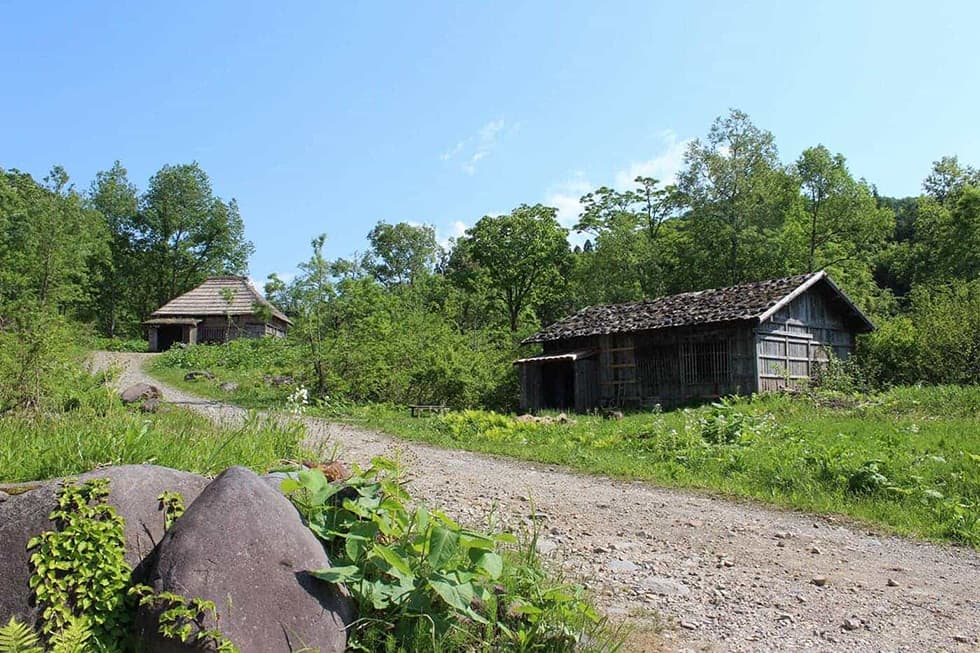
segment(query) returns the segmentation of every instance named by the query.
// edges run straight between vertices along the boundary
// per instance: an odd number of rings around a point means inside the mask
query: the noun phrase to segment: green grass
[[[29,481],[81,473],[102,465],[150,463],[207,475],[215,474],[230,466],[242,465],[263,473],[283,459],[297,459],[307,455],[300,446],[304,435],[300,427],[275,424],[271,420],[250,416],[241,428],[220,428],[204,416],[177,407],[166,407],[165,412],[149,415],[124,407],[112,397],[101,407],[84,406],[64,413],[28,414],[8,414],[0,418],[0,482]]]
[[[644,480],[677,487],[698,488],[812,512],[843,514],[902,533],[933,539],[955,541],[980,547],[980,387],[939,386],[935,387],[901,387],[871,396],[821,394],[814,397],[767,396],[734,401],[719,407],[707,406],[664,413],[635,413],[615,422],[595,416],[573,416],[574,424],[533,424],[482,411],[464,411],[441,417],[410,418],[405,407],[378,404],[362,406],[332,403],[306,411],[383,431],[408,440],[559,465],[589,473]],[[164,366],[161,358],[152,371],[162,379],[206,396],[226,399],[252,407],[286,407],[289,388],[270,388],[255,382],[256,374],[245,365],[233,368],[211,367],[221,380],[240,380],[243,388],[230,395],[219,390],[216,382],[183,382],[183,370]]]

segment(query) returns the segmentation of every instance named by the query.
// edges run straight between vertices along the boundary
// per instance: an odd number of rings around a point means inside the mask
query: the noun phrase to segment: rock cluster
[[[217,377],[211,371],[205,370],[193,370],[195,371],[190,371],[185,374],[184,379],[186,381],[195,381],[200,379],[213,380]]]
[[[353,620],[352,601],[333,586],[315,579],[307,573],[330,565],[322,545],[303,523],[294,506],[272,485],[245,468],[230,468],[212,481],[200,476],[153,465],[128,465],[101,469],[79,476],[79,481],[102,477],[110,480],[109,502],[125,520],[126,560],[133,568],[133,582],[149,584],[155,591],[214,601],[219,622],[206,624],[227,636],[243,653],[289,651],[310,647],[325,653],[345,650],[347,625]],[[6,623],[12,616],[28,624],[35,624],[38,616],[28,582],[32,571],[26,542],[52,526],[48,516],[54,510],[60,481],[55,479],[0,503],[0,622]],[[158,635],[156,607],[145,606],[136,617],[141,650],[151,653],[198,650],[192,646]],[[180,492],[187,509],[165,533],[165,517],[158,497],[165,491]]]

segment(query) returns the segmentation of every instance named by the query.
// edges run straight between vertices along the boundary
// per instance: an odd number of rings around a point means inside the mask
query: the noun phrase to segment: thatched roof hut
[[[285,314],[263,297],[246,276],[215,276],[207,279],[197,287],[173,299],[152,313],[143,324],[146,328],[151,351],[165,351],[175,343],[195,344],[200,343],[218,343],[239,337],[284,336],[292,322]]]

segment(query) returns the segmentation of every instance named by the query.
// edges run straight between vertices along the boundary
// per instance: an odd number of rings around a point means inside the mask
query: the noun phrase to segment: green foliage
[[[20,481],[59,477],[81,473],[102,465],[135,464],[149,462],[203,474],[214,473],[232,465],[243,465],[263,472],[283,459],[296,459],[307,455],[301,444],[305,435],[302,426],[251,414],[237,427],[217,427],[205,416],[175,407],[157,414],[141,414],[122,406],[107,374],[91,374],[72,358],[55,357],[45,379],[41,400],[42,411],[8,411],[0,416],[0,481]],[[1,398],[9,386],[0,386]],[[0,373],[7,370],[0,364]]]
[[[845,360],[832,355],[827,362],[817,367],[812,379],[811,387],[823,393],[838,393],[846,395],[852,395],[857,393],[866,392],[871,388],[866,375],[866,371],[861,365],[857,357],[851,357]]]
[[[177,165],[165,165],[150,179],[133,224],[133,239],[138,253],[139,265],[152,274],[140,280],[140,289],[146,292],[147,312],[195,286],[210,274],[237,274],[247,270],[247,261],[254,248],[245,238],[243,222],[234,199],[226,203],[214,195],[209,177],[196,163]]]
[[[519,321],[525,312],[554,300],[554,296],[564,288],[564,272],[571,261],[566,230],[557,222],[556,209],[539,205],[521,205],[508,214],[500,216],[484,216],[457,241],[450,264],[457,281],[473,292],[487,292],[502,308],[511,332],[519,331]]]
[[[607,650],[587,643],[585,633],[599,632],[600,619],[575,587],[552,584],[537,564],[532,549],[525,550],[521,560],[501,549],[518,541],[511,535],[482,533],[462,527],[443,513],[417,505],[409,509],[410,498],[401,486],[394,462],[376,458],[368,469],[356,469],[353,477],[341,484],[330,484],[319,470],[301,471],[297,480],[288,479],[282,484],[306,519],[312,531],[326,543],[333,565],[312,573],[328,583],[344,583],[357,602],[360,616],[350,636],[349,645],[353,650],[484,650],[485,643],[493,642],[493,650],[564,651],[580,645],[582,650]]]
[[[379,282],[388,287],[406,283],[411,285],[432,272],[441,251],[436,239],[435,229],[428,225],[416,226],[403,222],[393,225],[380,222],[367,234],[372,249],[364,258],[364,269]]]
[[[39,637],[33,630],[11,617],[10,621],[4,626],[0,628],[0,653],[43,653],[43,650],[39,644]]]
[[[720,445],[748,444],[754,435],[762,435],[770,426],[771,419],[767,416],[758,417],[746,413],[739,409],[739,404],[737,400],[724,398],[711,404],[710,408],[702,412],[698,418],[698,424],[702,438],[709,444]]]
[[[238,653],[239,649],[216,627],[209,627],[209,623],[219,624],[219,617],[215,604],[211,601],[198,598],[189,599],[179,594],[168,592],[155,593],[150,587],[143,585],[136,585],[129,590],[128,595],[138,597],[140,606],[149,606],[158,613],[159,633],[165,636],[192,646],[196,649],[218,653]]]
[[[165,522],[165,530],[169,530],[173,524],[185,512],[185,507],[182,495],[180,493],[171,491],[164,491],[158,498],[160,505],[160,509],[164,512]]]
[[[969,283],[955,283],[937,286],[917,286],[911,296],[911,309],[908,316],[901,316],[883,322],[877,331],[864,338],[860,344],[860,358],[869,375],[879,384],[926,383],[943,384],[980,383],[980,280]]]
[[[492,411],[470,410],[447,413],[439,418],[447,431],[454,440],[465,441],[475,436],[491,440],[512,441],[536,430],[539,425],[533,421],[521,422],[510,416],[499,414]]]
[[[83,198],[68,182],[68,176],[62,168],[55,166],[41,185],[25,172],[0,170],[0,295],[0,313],[5,321],[18,313],[31,310],[72,312],[82,314],[99,279],[92,266],[106,256],[106,232],[104,217],[87,207]]]
[[[417,304],[411,296],[377,294],[378,287],[363,287],[374,282],[341,283],[342,294],[329,308],[336,335],[318,345],[325,387],[312,397],[314,404],[329,411],[340,402],[387,401],[402,403],[444,403],[456,407],[495,406],[508,409],[516,406],[517,390],[511,362],[518,354],[508,331],[461,333],[439,314]],[[181,383],[180,370],[209,369],[219,377],[214,383],[197,382],[193,390],[227,398],[216,386],[229,379],[240,385],[232,398],[248,406],[282,405],[295,387],[288,385],[276,387],[265,381],[268,376],[286,375],[315,388],[318,374],[305,355],[311,349],[298,333],[288,339],[243,339],[224,344],[175,348],[154,360],[153,371],[164,375],[168,381]]]
[[[124,521],[106,501],[109,491],[108,479],[94,479],[79,485],[67,479],[57,493],[58,508],[50,515],[56,530],[46,531],[28,543],[28,549],[34,549],[30,559],[34,569],[29,582],[41,613],[39,621],[42,633],[46,635],[51,653],[81,653],[130,650],[132,644],[130,631],[137,606],[129,598],[139,597],[139,605],[151,605],[159,609],[160,634],[213,651],[236,653],[238,649],[216,628],[207,628],[205,621],[218,623],[214,603],[198,599],[190,599],[171,593],[154,594],[147,585],[130,586],[132,570],[125,561]],[[0,653],[16,652],[41,653],[38,635],[12,619],[0,632]],[[160,498],[167,516],[167,528],[183,509],[179,493],[164,492]]]
[[[35,549],[30,558],[34,569],[30,584],[41,612],[41,631],[49,636],[69,628],[76,619],[84,619],[98,640],[108,645],[123,641],[132,620],[126,605],[126,594],[131,570],[125,560],[124,522],[107,503],[108,479],[93,479],[79,486],[67,480],[58,491],[58,507],[50,516],[57,530],[46,531],[28,543],[28,549]]]

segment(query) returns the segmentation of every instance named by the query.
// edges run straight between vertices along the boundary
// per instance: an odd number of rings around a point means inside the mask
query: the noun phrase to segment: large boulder
[[[140,402],[151,399],[159,399],[162,395],[160,390],[155,386],[145,383],[137,383],[129,386],[120,393],[120,398],[124,404],[128,404]]]
[[[164,534],[164,516],[158,497],[165,491],[179,492],[187,505],[195,499],[208,483],[207,479],[197,475],[154,465],[125,465],[99,469],[80,475],[77,482],[104,477],[110,481],[108,501],[125,521],[126,562],[134,569],[134,578],[140,582],[148,569],[147,559]],[[56,479],[42,483],[35,489],[12,496],[0,504],[0,622],[5,623],[13,616],[30,624],[35,623],[37,617],[28,583],[32,570],[26,545],[30,539],[54,527],[48,516],[57,506],[56,494],[63,481]]]
[[[161,541],[149,581],[155,592],[174,592],[189,599],[200,598],[214,602],[219,617],[216,624],[210,616],[205,620],[206,628],[217,628],[244,653],[274,653],[298,650],[318,650],[322,653],[342,652],[346,646],[345,626],[354,618],[351,600],[335,586],[317,580],[307,572],[330,566],[322,545],[304,524],[289,500],[251,471],[236,466],[225,471],[207,487]],[[166,639],[157,633],[159,612],[164,606],[142,606],[137,618],[137,633],[145,651],[152,653],[198,651],[194,645]]]

